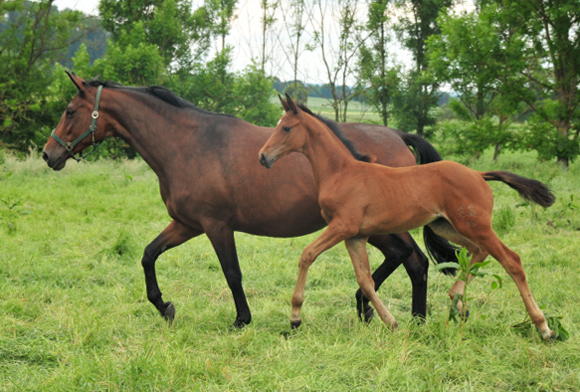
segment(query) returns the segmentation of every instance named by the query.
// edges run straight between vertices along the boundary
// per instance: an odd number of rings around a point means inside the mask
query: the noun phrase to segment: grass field
[[[496,228],[502,240],[521,255],[536,302],[549,314],[560,316],[571,337],[567,342],[543,343],[536,331],[519,332],[510,327],[524,319],[525,310],[515,285],[496,262],[487,269],[505,278],[503,287],[493,291],[489,280],[477,279],[469,286],[471,317],[463,329],[447,320],[449,304],[447,292],[454,280],[430,269],[427,322],[417,326],[410,317],[411,284],[401,267],[378,292],[401,326],[394,334],[376,319],[366,326],[356,318],[354,295],[357,285],[345,248],[340,245],[323,254],[310,270],[303,313],[304,323],[296,333],[289,330],[290,298],[296,280],[298,256],[315,235],[286,240],[236,235],[246,291],[253,314],[253,323],[239,332],[228,329],[235,317],[235,307],[215,254],[204,236],[162,254],[157,264],[158,278],[165,299],[176,303],[176,320],[170,327],[147,300],[140,259],[143,249],[170,221],[159,196],[157,178],[143,161],[69,163],[62,172],[52,172],[38,156],[20,160],[4,155],[0,171],[0,391],[388,391],[580,391],[580,294],[577,286],[580,281],[580,163],[574,163],[568,171],[535,160],[533,154],[504,155],[494,164],[488,154],[471,166],[479,170],[509,170],[547,182],[559,198],[549,210],[523,205],[515,192],[502,183],[491,183],[496,197]],[[369,249],[374,268],[382,261],[377,251]]]

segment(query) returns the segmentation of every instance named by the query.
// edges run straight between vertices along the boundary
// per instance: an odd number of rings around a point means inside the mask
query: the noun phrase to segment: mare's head
[[[259,159],[261,164],[267,168],[271,168],[275,161],[292,152],[304,152],[304,147],[307,140],[307,128],[309,122],[315,121],[313,117],[307,115],[294,103],[290,97],[286,93],[287,101],[279,96],[281,102],[283,107],[286,112],[278,123],[269,139],[259,152]]]
[[[67,74],[79,92],[68,105],[59,122],[45,146],[42,156],[49,166],[55,170],[61,170],[66,164],[67,159],[72,157],[77,160],[74,154],[81,152],[89,146],[98,147],[104,138],[111,135],[106,135],[105,126],[106,120],[98,110],[100,95],[102,88],[86,81],[72,73],[67,72]]]

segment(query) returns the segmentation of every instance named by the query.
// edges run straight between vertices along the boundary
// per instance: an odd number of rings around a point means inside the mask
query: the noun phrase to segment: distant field
[[[366,105],[352,100],[349,104],[347,114],[347,120],[350,122],[361,122],[382,124],[380,116],[372,106]],[[307,106],[316,113],[319,113],[331,119],[335,119],[335,114],[330,102],[326,98],[309,97],[308,100]],[[279,102],[277,97],[275,103]]]
[[[580,391],[580,265],[580,162],[575,162],[567,172],[550,163],[539,163],[532,154],[502,155],[495,164],[488,153],[471,166],[479,170],[508,170],[547,182],[559,198],[554,206],[546,210],[526,205],[511,188],[499,183],[491,183],[496,198],[494,227],[506,243],[521,255],[534,296],[547,313],[560,316],[571,337],[567,342],[544,343],[533,330],[519,332],[510,327],[524,319],[526,312],[515,285],[497,263],[491,263],[487,270],[504,278],[504,287],[494,291],[487,279],[476,278],[470,286],[472,314],[463,331],[447,320],[449,301],[447,293],[454,280],[431,269],[429,276],[428,315],[425,325],[417,325],[410,316],[411,284],[403,268],[398,269],[378,293],[401,325],[394,334],[376,319],[366,326],[356,318],[354,295],[357,285],[348,255],[342,244],[324,253],[310,269],[303,312],[304,323],[297,332],[289,329],[290,300],[296,279],[299,254],[317,234],[293,239],[276,239],[237,234],[238,251],[254,322],[240,332],[228,329],[235,317],[234,304],[213,249],[204,235],[163,254],[157,262],[158,281],[166,299],[176,303],[176,322],[170,327],[147,300],[140,258],[144,248],[170,221],[160,198],[157,178],[143,161],[102,161],[78,164],[70,161],[62,172],[52,172],[38,156],[20,160],[4,155],[0,164],[0,391],[513,391]],[[369,249],[373,268],[383,260],[374,249]],[[421,230],[415,230],[414,237],[421,243]]]

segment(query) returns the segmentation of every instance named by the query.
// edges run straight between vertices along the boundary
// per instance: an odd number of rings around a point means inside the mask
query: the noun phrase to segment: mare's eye
[[[292,128],[287,126],[283,128],[283,132],[288,133],[290,130]]]
[[[75,111],[70,109],[67,109],[66,112],[66,116],[69,117],[73,117],[75,113]]]

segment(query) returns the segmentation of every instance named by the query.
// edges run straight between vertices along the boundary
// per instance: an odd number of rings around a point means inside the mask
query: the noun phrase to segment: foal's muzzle
[[[271,168],[275,160],[266,158],[265,154],[263,153],[262,152],[259,156],[259,160],[262,165],[268,169]]]

